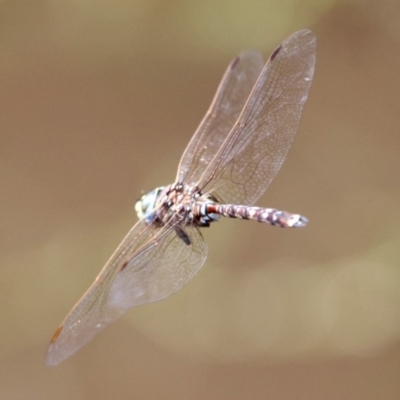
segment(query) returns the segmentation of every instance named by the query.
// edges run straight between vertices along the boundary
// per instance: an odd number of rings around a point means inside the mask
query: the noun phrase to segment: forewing
[[[262,69],[264,62],[260,54],[254,51],[247,51],[242,53],[231,62],[226,71],[215,95],[211,105],[184,152],[181,159],[179,167],[176,181],[191,185],[197,181],[206,167],[210,162],[224,141],[239,116],[248,97]]]
[[[263,69],[236,123],[223,144],[204,172],[197,185],[203,192],[213,192],[220,201],[239,204],[254,204],[267,188],[281,167],[298,127],[303,107],[306,101],[314,72],[316,40],[313,34],[306,29],[295,33],[283,42],[274,52]]]
[[[156,301],[168,296],[184,286],[202,266],[206,258],[207,248],[198,229],[194,227],[183,228],[191,241],[191,245],[187,245],[176,235],[174,227],[180,221],[172,221],[167,225],[158,230],[151,225],[146,226],[141,219],[128,234],[92,285],[70,312],[56,332],[48,349],[46,360],[47,365],[53,365],[57,364],[74,353],[111,322],[121,316],[128,308],[141,304]]]

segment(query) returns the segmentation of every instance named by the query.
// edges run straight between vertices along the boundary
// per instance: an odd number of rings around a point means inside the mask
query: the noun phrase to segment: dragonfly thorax
[[[136,202],[135,209],[137,214],[140,219],[144,218],[146,224],[157,223],[161,226],[166,224],[173,215],[180,214],[184,219],[186,224],[191,224],[203,227],[208,227],[210,223],[219,219],[219,215],[207,213],[206,209],[208,205],[217,203],[216,198],[209,194],[203,195],[198,188],[179,183],[175,183],[166,187],[159,187],[144,195]]]

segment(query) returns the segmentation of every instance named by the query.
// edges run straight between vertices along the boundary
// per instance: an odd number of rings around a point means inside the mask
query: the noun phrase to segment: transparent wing
[[[142,219],[131,230],[88,290],[70,312],[54,335],[46,356],[46,364],[51,365],[57,364],[74,353],[111,322],[121,316],[127,309],[140,304],[157,301],[170,295],[181,288],[199,271],[207,256],[207,247],[200,233],[196,227],[182,227],[192,244],[188,245],[175,233],[175,227],[182,222],[175,219],[159,230],[151,225],[145,225]]]
[[[264,192],[279,170],[285,158],[298,126],[303,108],[306,101],[314,72],[316,40],[313,34],[306,29],[295,33],[285,40],[273,53],[261,73],[238,119],[220,149],[205,170],[197,185],[204,192],[212,192],[220,201],[239,204],[253,204]]]
[[[189,185],[197,182],[206,167],[211,161],[235,123],[263,67],[264,63],[262,57],[259,53],[252,51],[247,51],[242,53],[231,62],[224,75],[210,107],[184,152],[181,159],[179,167],[176,181],[184,183]]]

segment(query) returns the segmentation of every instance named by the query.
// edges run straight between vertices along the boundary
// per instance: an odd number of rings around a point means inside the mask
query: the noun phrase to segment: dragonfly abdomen
[[[292,214],[288,212],[270,208],[265,208],[249,206],[227,204],[209,203],[205,203],[202,208],[206,215],[221,215],[230,218],[235,218],[258,221],[281,227],[301,227],[307,225],[308,219],[298,214]]]

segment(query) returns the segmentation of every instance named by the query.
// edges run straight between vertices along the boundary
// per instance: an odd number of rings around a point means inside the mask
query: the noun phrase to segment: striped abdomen
[[[308,219],[298,214],[294,214],[270,208],[265,208],[237,205],[227,205],[209,202],[211,203],[203,203],[200,208],[204,217],[209,217],[211,221],[216,219],[212,215],[221,215],[225,217],[252,220],[260,222],[268,223],[275,226],[284,227],[301,227],[307,225]]]

